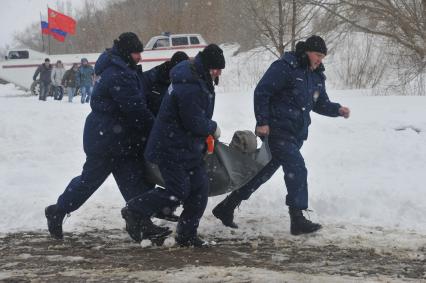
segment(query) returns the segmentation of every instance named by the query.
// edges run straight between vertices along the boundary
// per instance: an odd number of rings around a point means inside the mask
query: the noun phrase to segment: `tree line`
[[[139,35],[145,43],[153,36],[166,31],[173,33],[200,33],[208,42],[223,43],[238,43],[243,51],[256,47],[260,47],[269,51],[279,58],[285,50],[294,50],[295,43],[312,34],[317,34],[324,37],[332,50],[342,42],[353,32],[368,34],[371,41],[379,42],[383,52],[387,53],[395,66],[399,66],[401,83],[406,83],[425,73],[426,67],[426,0],[208,0],[111,0],[96,6],[93,1],[86,0],[82,8],[73,10],[72,1],[58,3],[58,9],[74,16],[78,22],[76,36],[68,36],[64,44],[50,40],[51,54],[100,52],[111,45],[113,40],[123,31],[132,31]],[[43,49],[39,23],[36,23],[14,37],[18,43],[37,50]],[[43,46],[46,50],[47,41],[45,37]]]

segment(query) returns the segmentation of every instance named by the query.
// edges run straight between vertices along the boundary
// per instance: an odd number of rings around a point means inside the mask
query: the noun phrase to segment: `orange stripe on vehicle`
[[[171,47],[160,47],[155,49],[145,50],[142,52],[148,52],[162,50],[168,50],[185,49],[197,49],[206,47],[208,45],[192,45],[190,46]]]

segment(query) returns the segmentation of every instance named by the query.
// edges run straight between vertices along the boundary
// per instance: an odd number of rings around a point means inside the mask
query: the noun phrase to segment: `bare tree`
[[[403,84],[409,82],[426,71],[426,0],[336,0],[332,1],[318,0],[311,0],[310,3],[318,6],[337,17],[343,22],[362,32],[381,37],[394,44],[397,48],[392,48],[392,52],[399,58],[397,64],[401,66],[405,70],[400,78]]]
[[[339,87],[347,87],[356,89],[365,88],[372,88],[377,87],[382,80],[389,65],[388,58],[385,53],[380,50],[383,48],[383,43],[376,40],[373,35],[359,33],[353,33],[345,39],[340,46],[341,50],[334,59],[338,61],[333,70],[337,75],[338,79]]]
[[[312,5],[307,5],[305,0],[250,0],[246,2],[246,15],[254,22],[259,35],[258,43],[279,58],[283,54],[285,49],[290,46],[293,51],[296,42],[304,38],[312,33],[312,20],[319,19],[318,8]]]

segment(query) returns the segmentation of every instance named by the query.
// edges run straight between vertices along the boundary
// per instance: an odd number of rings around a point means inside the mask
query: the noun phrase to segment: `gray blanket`
[[[237,131],[234,136],[229,146],[221,142],[216,141],[215,145],[214,154],[206,155],[205,160],[210,182],[209,185],[210,187],[209,196],[214,196],[224,194],[240,188],[248,182],[271,160],[271,156],[266,138],[259,149],[257,146],[257,138],[251,131]],[[147,180],[160,186],[164,186],[164,182],[158,168],[155,164],[146,163]]]

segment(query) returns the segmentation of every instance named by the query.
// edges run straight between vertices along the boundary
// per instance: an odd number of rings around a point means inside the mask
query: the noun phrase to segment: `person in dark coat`
[[[147,71],[143,72],[143,80],[145,81],[146,89],[145,91],[146,95],[148,108],[154,116],[157,116],[163,99],[166,94],[171,83],[170,78],[170,72],[172,68],[181,62],[189,59],[188,55],[184,52],[178,50],[169,60]],[[177,222],[179,217],[176,215],[174,213],[177,207],[167,211],[162,211],[152,216],[174,222]],[[167,214],[163,213],[167,212]]]
[[[90,103],[92,110],[86,119],[83,136],[83,142],[86,159],[81,175],[74,178],[59,197],[56,204],[48,206],[45,211],[47,219],[49,231],[52,236],[59,239],[63,238],[62,221],[65,215],[78,209],[102,184],[112,172],[124,200],[128,201],[151,187],[145,181],[142,163],[143,157],[143,150],[154,121],[152,113],[148,109],[143,91],[143,83],[140,77],[142,71],[137,64],[140,60],[143,46],[138,37],[133,33],[122,33],[111,48],[101,54],[96,63],[95,68],[96,73],[100,78],[95,86],[92,99]],[[158,227],[151,223],[153,230],[162,232],[170,231],[166,228]]]
[[[349,108],[331,102],[326,92],[324,69],[322,62],[327,53],[326,43],[320,36],[311,36],[304,42],[299,42],[296,47],[296,52],[287,52],[270,66],[258,84],[254,92],[254,106],[256,121],[256,134],[261,137],[267,137],[272,156],[272,160],[245,186],[233,192],[213,209],[213,214],[222,221],[225,226],[237,228],[233,220],[235,208],[240,204],[242,200],[246,200],[282,166],[284,172],[287,191],[286,203],[289,208],[291,223],[290,232],[294,235],[314,232],[321,228],[320,224],[313,223],[304,217],[302,211],[308,209],[308,194],[307,171],[300,149],[308,136],[308,128],[311,122],[310,114],[311,110],[322,115],[333,117],[343,116],[348,119],[350,112]]]
[[[77,86],[80,90],[81,94],[81,102],[82,104],[87,103],[90,101],[92,95],[94,79],[94,69],[89,63],[87,58],[83,58],[82,57],[80,66],[77,72],[76,78],[76,82]]]
[[[39,66],[36,70],[33,76],[33,80],[36,81],[38,75],[40,74],[40,81],[39,79],[40,85],[40,89],[39,100],[47,101],[46,100],[50,89],[51,83],[51,77],[52,67],[50,63],[50,60],[51,59],[47,58],[43,61],[45,62]]]
[[[155,116],[157,116],[163,98],[167,92],[170,84],[170,72],[173,67],[182,61],[189,59],[188,55],[184,52],[178,51],[167,61],[143,73],[144,77],[147,81],[148,88],[147,93],[147,99],[148,107]]]
[[[72,101],[76,93],[76,76],[78,69],[78,64],[74,63],[70,69],[66,71],[63,77],[62,81],[62,85],[66,88],[68,97],[68,102],[72,103]]]
[[[222,50],[216,44],[211,44],[198,54],[193,61],[183,61],[171,70],[171,85],[168,93],[164,98],[148,142],[145,154],[147,160],[158,165],[165,183],[165,189],[158,188],[136,197],[128,202],[126,207],[122,209],[122,214],[126,221],[129,234],[135,241],[140,241],[147,233],[153,235],[142,223],[156,212],[169,210],[179,204],[183,203],[183,211],[178,221],[176,241],[179,246],[202,246],[206,243],[198,237],[197,232],[198,225],[206,207],[208,196],[208,179],[204,162],[204,157],[206,153],[206,139],[210,134],[218,138],[220,134],[220,129],[212,118],[214,108],[215,94],[213,82],[221,74],[221,70],[225,67],[225,61]],[[159,238],[164,235],[155,235]]]

